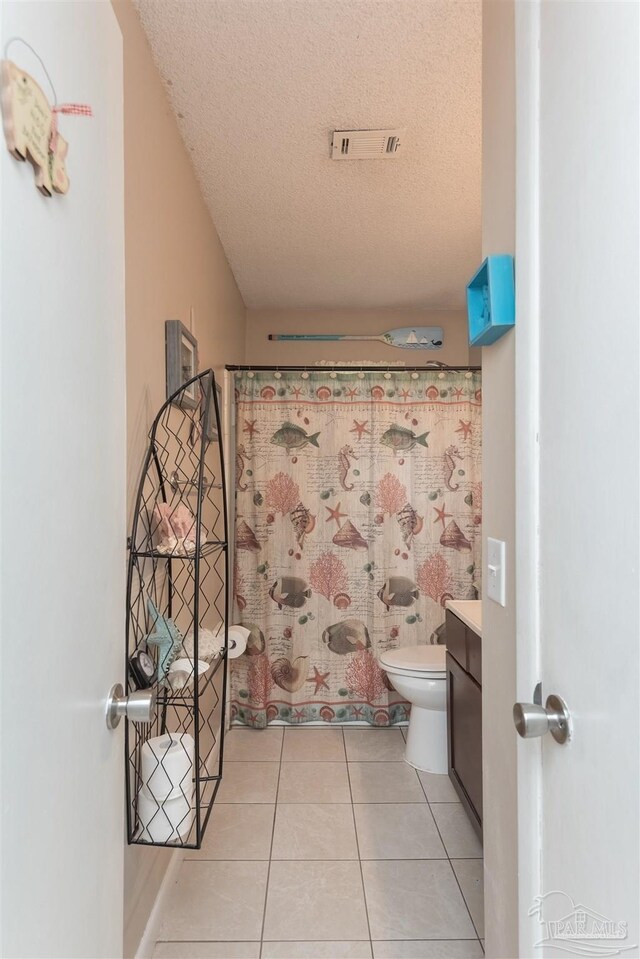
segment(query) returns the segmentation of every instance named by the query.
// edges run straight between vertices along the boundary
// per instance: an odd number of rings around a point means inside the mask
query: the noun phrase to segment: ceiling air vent
[[[393,129],[395,130],[337,130],[333,132],[331,157],[335,160],[383,159],[396,156],[401,146],[401,135],[405,134],[403,130]]]

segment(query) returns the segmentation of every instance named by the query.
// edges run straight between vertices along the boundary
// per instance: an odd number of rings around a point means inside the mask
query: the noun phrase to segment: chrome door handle
[[[134,723],[147,724],[152,722],[155,717],[156,707],[156,692],[149,690],[142,690],[125,695],[122,685],[118,683],[111,688],[107,701],[106,720],[108,729],[115,729],[120,722],[121,718],[125,717]]]
[[[535,703],[516,703],[513,708],[513,716],[514,724],[519,735],[523,738],[531,738],[540,737],[549,732],[558,743],[563,744],[571,737],[571,725],[570,714],[565,701],[554,693],[547,697],[545,706]]]

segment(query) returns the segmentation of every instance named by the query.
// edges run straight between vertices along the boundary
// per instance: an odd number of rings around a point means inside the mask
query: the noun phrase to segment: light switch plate
[[[505,552],[506,546],[505,542],[488,537],[487,542],[487,597],[504,607],[506,605],[505,584]]]

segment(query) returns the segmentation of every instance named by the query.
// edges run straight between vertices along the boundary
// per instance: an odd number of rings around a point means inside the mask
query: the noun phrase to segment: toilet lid
[[[421,645],[420,646],[404,647],[387,651],[380,656],[380,662],[384,665],[409,670],[429,672],[444,672],[446,668],[446,645]]]

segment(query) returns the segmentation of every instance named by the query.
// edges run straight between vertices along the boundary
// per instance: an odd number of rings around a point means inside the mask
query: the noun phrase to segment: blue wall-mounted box
[[[511,255],[493,255],[486,258],[467,286],[467,303],[469,340],[470,346],[485,346],[494,342],[515,324],[514,260]]]

